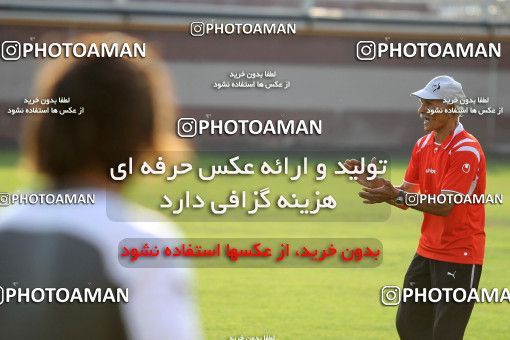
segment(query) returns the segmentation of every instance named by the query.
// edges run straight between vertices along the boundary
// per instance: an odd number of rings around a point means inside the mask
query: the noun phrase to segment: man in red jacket
[[[471,288],[477,289],[481,273],[485,246],[485,212],[483,204],[456,204],[450,200],[416,200],[416,193],[432,196],[442,195],[446,197],[485,194],[486,171],[485,156],[478,140],[465,130],[459,120],[458,106],[451,104],[466,99],[461,84],[448,76],[437,76],[422,89],[411,94],[419,98],[421,105],[418,112],[423,120],[424,130],[428,133],[415,143],[402,186],[395,187],[387,180],[380,178],[369,182],[364,175],[357,181],[365,187],[360,194],[366,204],[385,202],[405,209],[409,207],[423,212],[424,216],[418,248],[404,279],[404,288],[419,289],[465,289],[468,295]],[[397,314],[397,329],[401,339],[462,339],[475,302],[448,302],[443,299],[436,303],[407,301],[401,301]],[[344,162],[347,167],[351,168],[359,164],[356,159]]]

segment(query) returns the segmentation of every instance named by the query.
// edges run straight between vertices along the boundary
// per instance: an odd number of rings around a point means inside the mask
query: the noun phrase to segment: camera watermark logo
[[[177,133],[179,137],[188,138],[192,138],[196,136],[197,134],[197,123],[196,119],[192,118],[180,118],[177,123]]]
[[[404,201],[405,205],[412,207],[425,203],[428,204],[453,204],[457,205],[462,204],[470,204],[499,205],[503,204],[504,200],[504,196],[501,194],[469,194],[465,195],[458,193],[443,193],[435,195],[433,194],[411,193],[406,193]],[[462,168],[464,172],[469,171],[469,165],[467,162]]]
[[[374,60],[376,57],[376,46],[375,42],[371,41],[359,41],[356,46],[356,55],[357,59],[363,61],[367,61]]]
[[[180,118],[177,122],[177,136],[184,138],[192,138],[198,135],[201,136],[205,134],[210,135],[253,135],[251,136],[261,135],[322,135],[322,120],[287,120],[289,121],[279,120],[275,121],[269,120],[255,120],[243,119],[215,120],[187,118]]]
[[[32,57],[35,58],[56,58],[63,57],[68,58],[72,57],[79,58],[87,57],[110,58],[146,58],[146,43],[119,43],[115,42],[89,43],[87,44],[79,42],[74,43],[70,42],[53,42],[49,43],[9,41],[3,41],[1,47],[1,58],[6,61],[15,61],[24,58]]]
[[[380,299],[382,304],[386,306],[396,306],[401,303],[436,303],[440,302],[469,303],[510,303],[510,290],[507,288],[490,288],[492,289],[483,288],[479,289],[475,288],[468,288],[470,289],[449,287],[447,288],[401,288],[397,286],[384,286],[381,290],[381,294]]]
[[[295,35],[297,32],[296,23],[245,23],[223,22],[192,22],[190,25],[190,35],[196,37],[200,37],[211,34],[214,35]]]
[[[412,207],[413,206],[417,206],[419,201],[419,194],[417,193],[407,193],[405,196],[405,205]]]
[[[458,43],[412,42],[403,43],[401,42],[390,42],[358,41],[356,45],[356,58],[361,61],[372,61],[383,57],[400,59],[419,58],[441,59],[452,58],[500,58],[502,54],[501,43],[483,42]]]
[[[0,287],[0,305],[11,303],[64,303],[129,303],[129,288],[66,288],[46,287],[26,288]]]
[[[3,60],[8,61],[12,61],[19,60],[21,56],[21,46],[20,42],[16,41],[4,41],[1,46],[1,56]]]
[[[8,193],[0,193],[0,207],[5,207],[10,205],[10,194]]]
[[[85,205],[90,205],[95,204],[95,194],[81,193],[4,193],[0,193],[0,207],[6,207],[12,205]]]
[[[400,287],[396,286],[384,286],[381,290],[381,294],[380,299],[382,304],[388,306],[395,306],[399,304],[401,299],[401,292]]]
[[[190,33],[192,36],[199,37],[204,35],[205,31],[205,26],[203,22],[192,22],[190,25]]]

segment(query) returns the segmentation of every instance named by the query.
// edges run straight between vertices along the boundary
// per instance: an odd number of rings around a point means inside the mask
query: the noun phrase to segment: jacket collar
[[[445,149],[450,145],[452,141],[457,135],[463,131],[464,131],[463,125],[459,122],[458,122],[455,129],[453,133],[448,136],[445,139],[441,144],[444,150]]]

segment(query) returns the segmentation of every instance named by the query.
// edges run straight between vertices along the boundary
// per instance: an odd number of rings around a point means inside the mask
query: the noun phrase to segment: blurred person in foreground
[[[154,213],[126,202],[119,195],[124,182],[113,182],[109,177],[109,169],[131,157],[139,156],[140,150],[155,149],[165,138],[164,127],[172,126],[173,102],[170,96],[169,80],[159,58],[150,50],[145,58],[61,58],[45,65],[38,77],[36,95],[40,98],[70,98],[72,107],[84,107],[84,113],[79,115],[38,114],[28,120],[25,133],[26,154],[39,172],[48,176],[51,193],[86,193],[95,195],[95,205],[21,205],[4,210],[0,219],[0,286],[23,289],[28,288],[120,288],[129,290],[129,301],[118,303],[21,303],[11,302],[0,309],[0,339],[200,339],[201,333],[191,291],[192,275],[189,268],[124,268],[119,262],[119,242],[126,238],[181,238],[179,230],[170,222],[115,222],[107,217],[107,198],[109,212],[125,217],[125,221],[155,219],[143,217]],[[123,34],[111,33],[82,36],[76,40],[85,43],[135,43],[134,39]],[[70,104],[58,104],[60,110]]]
[[[463,289],[468,296],[472,289],[477,289],[481,275],[485,246],[485,210],[483,204],[465,203],[456,204],[449,201],[411,201],[408,196],[418,192],[429,195],[461,195],[462,197],[485,194],[486,178],[486,163],[484,153],[478,140],[464,129],[459,120],[460,115],[454,103],[466,98],[461,85],[450,76],[438,76],[431,80],[424,88],[413,93],[420,101],[419,115],[423,120],[423,126],[427,134],[419,139],[414,146],[402,186],[396,187],[382,177],[369,182],[365,174],[357,181],[365,187],[359,194],[367,204],[385,202],[403,209],[411,208],[423,212],[424,216],[418,247],[405,276],[403,287],[417,291],[434,289]],[[400,301],[396,323],[400,338],[408,340],[432,339],[437,340],[457,340],[462,339],[474,305],[474,300],[461,302],[447,301],[444,295],[437,303],[418,301]],[[343,163],[350,169],[360,164],[358,160],[351,159]]]

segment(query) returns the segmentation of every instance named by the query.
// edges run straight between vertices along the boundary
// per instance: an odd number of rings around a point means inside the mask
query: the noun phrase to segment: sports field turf
[[[384,259],[382,264],[374,269],[196,269],[196,288],[201,317],[206,339],[226,339],[230,336],[255,336],[272,335],[279,339],[398,339],[394,324],[396,308],[383,306],[380,302],[380,288],[386,285],[401,285],[405,271],[415,251],[420,231],[421,212],[392,208],[390,218],[383,222],[315,222],[213,223],[190,222],[180,224],[188,237],[306,237],[372,237],[380,239],[384,247]],[[501,206],[488,206],[486,210],[486,254],[480,287],[510,287],[510,212],[505,203]],[[510,304],[476,304],[464,339],[508,339],[510,332]],[[17,156],[11,152],[0,156],[0,191],[7,192],[29,185],[27,173],[16,168]],[[488,159],[487,193],[501,193],[506,198],[510,197],[510,162]],[[391,176],[394,183],[400,183],[404,169],[404,162],[393,163]],[[365,214],[370,214],[370,205]]]

